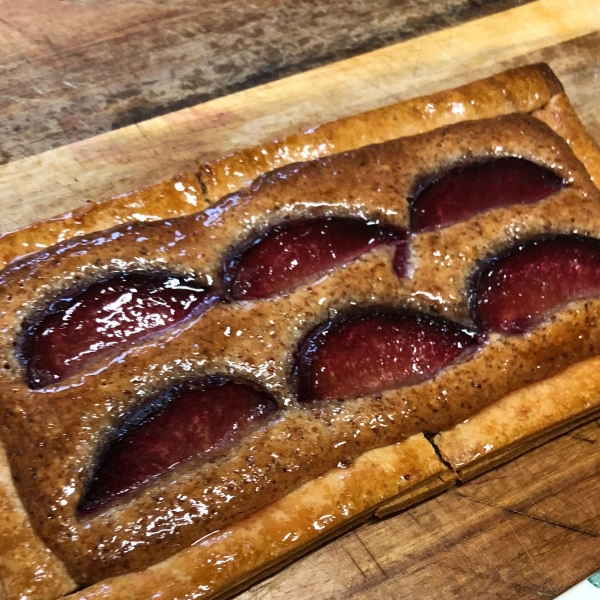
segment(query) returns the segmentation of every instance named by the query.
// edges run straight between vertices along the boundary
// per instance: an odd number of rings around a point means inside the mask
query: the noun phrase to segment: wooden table
[[[427,0],[281,0],[207,0],[200,2],[137,0],[68,1],[50,0],[0,0],[0,160],[15,160],[115,129],[345,58],[521,4],[527,0],[438,0],[434,3]]]
[[[409,0],[393,4],[388,0],[314,3],[258,0],[243,6],[227,1],[190,9],[183,1],[99,3],[0,0],[0,46],[4,60],[0,72],[0,145],[5,164],[0,167],[0,230],[7,230],[101,198],[165,178],[204,160],[315,124],[406,98],[454,86],[510,67],[542,60],[548,62],[561,78],[585,125],[600,142],[600,0],[495,1],[478,10],[479,3],[459,0],[432,3]],[[242,595],[243,600],[312,598],[392,599],[401,598],[552,598],[600,566],[600,423],[590,423],[498,469],[387,520],[370,522],[319,549]],[[381,45],[378,50],[311,70],[304,69]],[[469,22],[481,9],[490,12],[522,4],[516,8]],[[164,115],[111,132],[112,128],[158,114]],[[254,88],[249,86],[295,72],[299,74]],[[225,97],[222,93],[249,88]]]

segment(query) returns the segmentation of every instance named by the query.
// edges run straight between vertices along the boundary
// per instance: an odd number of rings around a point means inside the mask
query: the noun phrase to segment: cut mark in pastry
[[[474,215],[497,207],[535,203],[546,198],[563,187],[563,181],[551,171],[527,160],[513,157],[508,157],[455,168],[423,189],[416,196],[411,206],[411,230],[416,232],[431,230],[451,225]]]
[[[299,285],[328,270],[356,258],[382,244],[392,244],[397,246],[394,266],[400,277],[404,275],[406,259],[406,233],[354,218],[320,218],[318,219],[296,221],[275,226],[256,240],[244,251],[238,253],[225,264],[225,278],[233,300],[259,299],[290,291]]]
[[[232,444],[253,424],[261,423],[278,410],[277,402],[265,392],[250,385],[217,378],[209,378],[181,384],[145,403],[124,421],[110,441],[95,468],[88,487],[79,504],[78,511],[83,516],[98,510],[169,471],[182,462],[207,456]]]
[[[474,318],[485,331],[507,334],[518,334],[526,331],[569,302],[575,300],[600,296],[600,239],[565,235],[550,239],[533,241],[517,246],[505,255],[492,259],[481,269],[475,282],[471,302]]]
[[[384,310],[376,310],[365,314],[333,320],[319,326],[308,335],[298,351],[297,372],[300,401],[348,399],[415,384],[432,377],[439,371],[474,349],[478,344],[475,334],[458,324],[448,320],[407,311],[395,312]]]
[[[31,327],[24,347],[24,360],[27,365],[29,387],[37,389],[56,383],[83,370],[99,357],[114,353],[126,345],[176,324],[207,306],[212,296],[205,289],[194,283],[174,276],[137,274],[120,275],[103,282],[95,283],[83,291],[56,301],[50,307],[47,315],[35,326]]]

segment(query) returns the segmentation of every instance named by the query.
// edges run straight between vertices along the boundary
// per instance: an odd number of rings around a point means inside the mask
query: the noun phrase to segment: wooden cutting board
[[[6,231],[112,195],[126,192],[193,168],[201,161],[321,123],[410,97],[448,88],[515,66],[538,61],[548,62],[563,82],[572,101],[588,130],[600,140],[600,0],[540,0],[511,10],[154,119],[0,167],[0,231]],[[592,422],[496,470],[390,519],[368,523],[299,561],[240,596],[245,600],[350,598],[354,599],[411,598],[552,598],[600,566],[600,424]]]

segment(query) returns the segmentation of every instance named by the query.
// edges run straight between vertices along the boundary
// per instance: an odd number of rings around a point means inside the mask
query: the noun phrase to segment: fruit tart
[[[600,150],[579,123],[558,80],[546,65],[532,65],[447,91],[385,107],[199,166],[198,172],[1,237],[0,254],[6,266],[0,273],[0,408],[2,451],[0,455],[0,576],[6,598],[79,599],[211,598],[230,595],[368,516],[389,514],[489,468],[593,416],[600,410],[600,194],[593,181],[600,176]]]

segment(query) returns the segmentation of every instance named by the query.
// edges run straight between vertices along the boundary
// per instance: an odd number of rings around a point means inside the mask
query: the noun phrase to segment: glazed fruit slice
[[[58,382],[81,371],[99,357],[114,352],[128,344],[180,322],[206,305],[210,299],[205,289],[176,277],[139,274],[116,276],[108,281],[95,284],[74,296],[57,301],[50,308],[49,313],[37,326],[32,327],[25,351],[30,386],[36,389]]]
[[[175,388],[144,405],[126,420],[107,447],[96,468],[87,491],[79,504],[79,512],[83,515],[98,510],[122,496],[135,490],[185,461],[206,456],[233,443],[252,424],[260,423],[277,411],[277,403],[269,395],[248,385],[220,379],[211,379],[185,383]]]
[[[450,225],[490,209],[503,206],[535,203],[558,191],[564,184],[554,173],[527,160],[511,157],[507,157],[454,169],[421,191],[416,197],[411,207],[411,231],[425,231]]]
[[[475,320],[487,331],[509,334],[518,334],[526,331],[572,300],[600,296],[600,240],[577,236],[561,236],[553,239],[532,242],[518,246],[507,254],[488,263],[481,271],[473,293],[472,304]]]
[[[274,227],[253,243],[250,247],[226,263],[225,276],[232,298],[238,300],[263,298],[290,291],[302,283],[336,266],[352,260],[382,244],[398,244],[395,267],[399,275],[403,277],[406,251],[404,233],[361,220],[346,218],[324,218],[288,223]]]
[[[473,349],[478,344],[475,335],[453,322],[410,312],[375,312],[356,317],[330,322],[318,328],[306,338],[298,354],[297,372],[299,384],[299,396],[302,401],[318,400],[347,399],[414,384],[434,376],[436,372],[458,359],[469,349]]]

